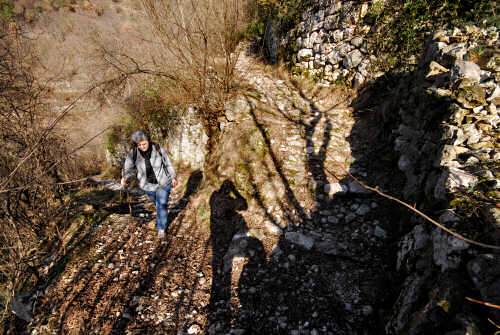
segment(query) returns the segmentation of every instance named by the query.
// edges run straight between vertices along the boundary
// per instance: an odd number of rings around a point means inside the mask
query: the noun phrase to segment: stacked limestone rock
[[[450,42],[450,36],[444,32],[438,32],[435,37],[438,41],[434,44],[436,62],[431,63],[433,73],[437,67],[438,78],[445,77],[445,82],[435,82],[433,89],[438,96],[446,98],[450,97],[452,101],[451,107],[454,112],[445,129],[441,160],[439,165],[448,167],[449,171],[441,175],[434,191],[435,198],[443,199],[458,187],[474,187],[478,182],[480,177],[492,181],[490,187],[497,190],[500,186],[498,171],[489,170],[484,168],[489,162],[500,161],[498,124],[500,119],[497,107],[500,103],[500,50],[491,47],[498,44],[498,31],[493,27],[489,30],[480,30],[476,28],[470,28],[464,33],[459,30],[452,31],[451,38],[457,42]],[[449,75],[446,67],[441,68],[442,64],[451,68]],[[446,85],[452,89],[446,90]],[[474,38],[478,35],[479,39]]]
[[[409,83],[407,92],[403,96],[399,112],[401,123],[397,131],[396,150],[400,153],[399,168],[406,174],[407,180],[404,192],[407,197],[418,195],[434,204],[439,201],[446,206],[455,193],[479,189],[494,200],[500,188],[498,164],[500,157],[500,134],[498,130],[500,97],[500,52],[498,48],[499,32],[495,27],[480,29],[476,27],[468,27],[463,30],[458,29],[436,32],[423,61],[426,71],[423,80],[413,79]],[[466,329],[478,334],[477,319],[463,308],[464,298],[472,290],[477,289],[476,298],[487,302],[500,301],[500,269],[499,256],[488,249],[474,248],[464,241],[455,238],[421,220],[410,233],[401,239],[397,268],[406,278],[398,300],[394,307],[394,314],[387,326],[388,333],[400,333],[405,329],[411,334],[426,329],[436,331],[439,324],[444,330],[453,322],[457,328]],[[466,235],[472,226],[471,222],[463,222],[463,209],[457,205],[442,213],[439,222]],[[496,226],[500,225],[500,210],[493,206],[482,209],[490,216],[488,220]],[[482,236],[497,236],[491,224],[484,224]],[[495,318],[499,319],[500,313],[492,309]]]
[[[500,185],[498,171],[488,169],[492,162],[500,161],[498,124],[500,119],[497,107],[500,103],[500,51],[492,46],[498,44],[499,33],[496,28],[484,29],[470,27],[463,31],[457,29],[448,32],[440,31],[435,34],[434,42],[430,45],[424,62],[429,64],[425,82],[422,87],[426,88],[427,100],[435,100],[437,108],[421,110],[422,100],[415,99],[409,104],[403,105],[399,112],[402,121],[397,132],[396,151],[400,152],[399,167],[407,176],[407,184],[405,190],[406,197],[415,192],[415,188],[423,188],[426,197],[445,202],[451,193],[475,187],[480,180],[488,180],[487,186],[492,190],[497,190]],[[409,95],[419,96],[413,91]],[[442,124],[434,124],[438,120]]]
[[[205,131],[197,112],[193,107],[189,107],[186,113],[175,122],[170,128],[165,144],[169,151],[173,160],[190,166],[193,168],[197,168],[202,169],[205,163],[205,159],[207,152],[206,145],[208,141],[208,137]]]
[[[373,65],[377,58],[369,53],[370,45],[365,38],[373,27],[364,23],[363,19],[369,11],[371,1],[361,3],[357,1],[340,1],[320,1],[317,7],[304,12],[301,22],[295,30],[289,32],[287,36],[282,42],[283,44],[295,42],[298,50],[296,66],[300,72],[305,72],[322,79],[322,84],[328,84],[339,80],[355,86],[361,85],[369,78],[373,77]]]
[[[398,74],[401,85],[394,97],[399,113],[395,149],[399,156],[398,167],[405,173],[407,180],[403,192],[404,199],[419,203],[448,205],[455,192],[480,188],[484,194],[498,194],[500,174],[498,170],[500,134],[498,130],[500,97],[500,67],[499,30],[494,27],[486,28],[468,27],[436,32],[421,63],[425,72]],[[398,274],[403,280],[399,296],[393,307],[393,313],[385,329],[390,334],[449,333],[465,330],[479,335],[478,323],[483,322],[463,307],[466,294],[476,293],[475,298],[490,302],[500,302],[500,268],[498,256],[486,249],[479,249],[451,236],[421,219],[416,219],[414,229],[401,239],[397,265]],[[373,28],[365,18],[374,3],[336,0],[322,0],[303,14],[302,22],[281,41],[281,47],[292,46],[297,51],[295,67],[320,79],[323,85],[339,80],[357,86],[379,76],[368,35]],[[453,207],[442,213],[439,222],[466,235],[472,226],[461,219],[461,208]],[[493,224],[500,227],[500,210],[493,206],[483,209]],[[484,224],[484,236],[495,236],[492,225]],[[492,310],[496,319],[500,318],[499,313]]]

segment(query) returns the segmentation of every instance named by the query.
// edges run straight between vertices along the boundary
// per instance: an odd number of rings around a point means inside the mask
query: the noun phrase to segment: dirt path
[[[395,259],[391,245],[398,216],[392,205],[364,191],[338,172],[337,163],[349,166],[350,171],[373,185],[390,188],[395,179],[374,159],[381,149],[372,142],[377,132],[375,120],[355,114],[349,106],[349,97],[344,91],[303,89],[289,81],[276,78],[257,66],[249,56],[244,56],[238,70],[255,89],[247,98],[253,108],[239,123],[227,126],[237,131],[249,126],[259,136],[261,145],[266,147],[265,156],[257,169],[252,197],[242,196],[231,179],[209,192],[201,206],[192,205],[193,192],[204,178],[196,171],[180,171],[181,185],[171,194],[170,223],[165,241],[159,241],[148,223],[154,218],[153,208],[140,192],[132,192],[129,202],[117,198],[119,191],[115,183],[102,183],[98,190],[111,190],[107,200],[94,203],[92,213],[107,213],[104,219],[91,221],[97,214],[82,217],[87,226],[72,254],[44,293],[42,303],[38,305],[33,334],[55,333],[60,334],[376,334],[383,332],[381,315],[392,302],[391,272]],[[270,184],[285,190],[275,202],[266,202]],[[328,171],[337,172],[337,180]]]
[[[166,239],[162,241],[158,240],[154,226],[154,209],[145,196],[133,189],[129,194],[129,201],[118,202],[112,198],[93,205],[95,211],[106,210],[110,215],[100,223],[94,224],[85,235],[86,248],[80,247],[82,254],[74,254],[54,283],[47,288],[40,311],[35,318],[40,333],[50,329],[50,333],[71,334],[116,334],[173,333],[188,322],[203,324],[203,318],[196,312],[206,306],[210,289],[208,279],[202,272],[208,263],[206,239],[198,233],[194,223],[184,220],[188,194],[185,181],[183,191],[180,186],[171,193],[169,217],[171,221]],[[119,185],[108,182],[102,182],[105,188],[119,192]],[[181,174],[180,178],[186,181],[190,176]],[[131,207],[132,215],[128,213]]]

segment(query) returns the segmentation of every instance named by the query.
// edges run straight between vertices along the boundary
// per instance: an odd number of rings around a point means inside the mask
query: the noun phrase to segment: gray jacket
[[[167,153],[164,148],[160,146],[161,156],[160,156],[152,142],[150,142],[152,149],[151,157],[150,161],[157,180],[159,184],[152,184],[147,182],[145,159],[141,155],[138,148],[129,151],[125,160],[124,167],[122,173],[123,177],[128,179],[134,175],[137,171],[137,178],[141,189],[145,191],[155,191],[168,185],[171,181],[171,180],[176,178],[176,173]],[[133,158],[133,150],[137,150],[136,161],[134,165]]]

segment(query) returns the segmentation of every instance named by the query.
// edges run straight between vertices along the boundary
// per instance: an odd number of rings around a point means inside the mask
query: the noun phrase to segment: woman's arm
[[[174,187],[175,188],[178,184],[175,170],[173,164],[172,164],[167,152],[166,151],[161,145],[160,148],[161,154],[163,161],[163,162],[171,178],[173,188]]]

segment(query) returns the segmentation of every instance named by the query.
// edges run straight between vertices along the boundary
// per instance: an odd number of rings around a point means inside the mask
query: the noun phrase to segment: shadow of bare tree
[[[160,332],[169,332],[183,328],[193,309],[193,303],[198,300],[194,295],[199,285],[200,277],[190,275],[193,264],[189,256],[195,252],[201,257],[194,262],[200,271],[205,262],[201,260],[208,258],[208,245],[200,246],[204,240],[196,238],[197,231],[196,222],[186,222],[183,210],[188,204],[190,198],[198,188],[203,178],[201,171],[195,171],[190,176],[183,196],[170,207],[172,223],[169,227],[166,239],[162,241],[156,240],[154,231],[148,229],[146,223],[152,215],[140,215],[149,212],[140,199],[131,199],[130,204],[134,207],[132,211],[137,217],[121,214],[121,207],[108,200],[94,206],[103,206],[108,210],[117,209],[117,213],[110,213],[101,221],[97,222],[87,235],[77,239],[88,239],[85,253],[67,258],[56,282],[52,284],[38,308],[36,323],[48,324],[60,334],[73,333],[78,334],[99,333],[122,334],[126,332],[139,334],[152,334]],[[151,322],[154,316],[150,315],[152,302],[161,297],[166,306],[173,306],[168,319]],[[179,294],[172,295],[171,286],[175,286]],[[166,314],[159,309],[157,317],[162,317]],[[98,198],[88,194],[94,201]],[[187,235],[185,230],[195,232]],[[157,293],[156,299],[150,297]]]
[[[442,125],[451,115],[451,100],[427,93],[433,81],[423,82],[417,73],[389,73],[359,91],[356,99],[325,106],[321,98],[283,81],[271,88],[280,92],[252,92],[247,95],[247,104],[250,108],[248,121],[257,129],[265,149],[263,155],[248,155],[242,160],[248,183],[238,183],[261,209],[267,222],[263,225],[281,233],[273,242],[268,261],[250,265],[253,270],[239,281],[238,294],[240,307],[232,322],[232,332],[250,334],[299,334],[320,331],[335,334],[369,334],[394,333],[394,322],[408,322],[418,317],[411,327],[420,331],[436,332],[457,330],[465,324],[457,311],[445,311],[434,296],[429,297],[429,289],[446,297],[447,287],[458,293],[453,299],[464,300],[464,292],[475,290],[470,278],[459,280],[461,272],[466,272],[468,255],[458,268],[443,272],[434,264],[432,244],[427,243],[421,254],[398,255],[400,238],[424,220],[394,203],[363,188],[345,173],[345,169],[364,183],[411,202],[422,208],[439,213],[444,202],[428,196],[435,194],[439,176],[448,169],[434,165],[443,159],[447,133]],[[468,233],[490,240],[482,226],[466,227]],[[403,156],[413,164],[407,166],[400,160]],[[475,174],[475,167],[469,166],[467,171]],[[427,304],[434,307],[421,312]],[[263,236],[263,244],[272,239]],[[432,227],[423,228],[431,235]],[[412,287],[414,296],[407,297]],[[458,155],[458,162],[466,161]],[[405,304],[406,299],[411,299],[411,304]],[[451,325],[445,320],[455,320]],[[416,131],[409,129],[412,124]]]
[[[243,331],[247,334],[288,334],[292,331],[300,333],[314,329],[337,334],[353,334],[368,328],[379,334],[383,328],[383,309],[387,309],[393,299],[389,269],[394,266],[395,256],[391,237],[385,236],[385,241],[372,235],[376,225],[382,221],[385,227],[398,220],[398,210],[391,204],[371,195],[342,190],[337,194],[329,194],[328,189],[343,179],[341,172],[333,163],[344,164],[349,156],[342,150],[343,146],[350,147],[349,153],[356,151],[359,140],[352,144],[343,139],[359,121],[347,118],[350,113],[342,102],[327,109],[316,106],[315,96],[310,98],[294,86],[289,89],[298,91],[302,103],[300,108],[293,100],[287,101],[293,112],[289,112],[277,105],[262,104],[250,95],[246,98],[250,109],[250,119],[258,131],[265,147],[265,157],[257,163],[248,158],[243,162],[251,187],[250,196],[262,209],[269,224],[282,231],[281,237],[276,241],[268,261],[250,261],[240,276],[237,295],[240,307],[225,322],[218,325],[218,330],[224,332],[231,318],[233,331]],[[265,185],[276,184],[276,178],[282,184],[283,196],[276,198],[272,206],[280,209],[281,217],[269,210],[269,191]],[[391,180],[391,174],[383,170],[376,170],[378,180]],[[329,157],[332,151],[335,155],[340,147],[340,153],[335,156],[340,160],[334,163]],[[302,168],[302,181],[293,172]],[[300,142],[299,150],[292,150],[294,142]],[[279,128],[272,123],[279,119]],[[297,162],[290,168],[290,161]],[[332,177],[332,170],[338,175]],[[359,157],[355,157],[351,167]]]

